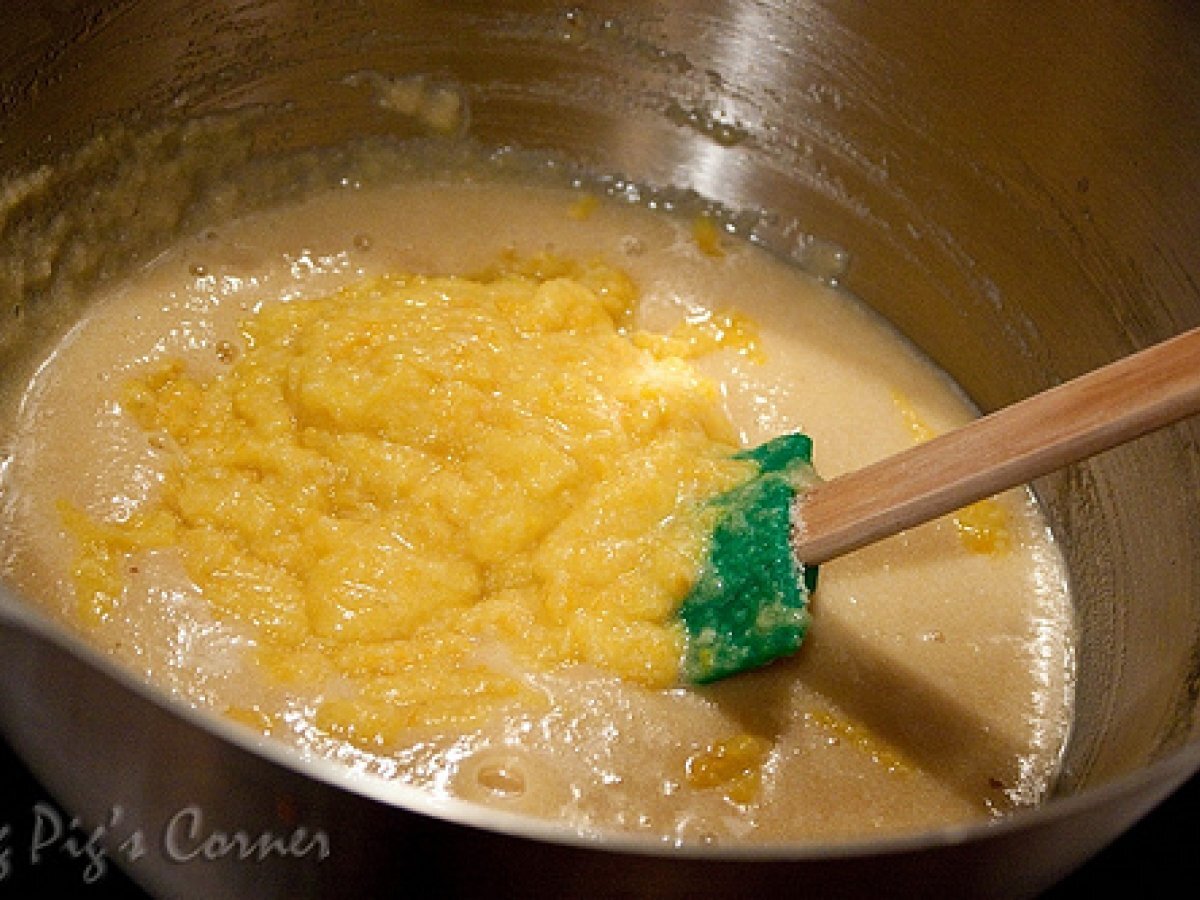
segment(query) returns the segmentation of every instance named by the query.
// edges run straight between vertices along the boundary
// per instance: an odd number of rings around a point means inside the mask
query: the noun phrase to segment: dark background
[[[1110,895],[1127,892],[1137,898],[1195,897],[1200,879],[1200,777],[1195,777],[1170,799],[1088,865],[1046,895],[1047,900]],[[110,861],[105,875],[90,885],[83,880],[87,858],[72,859],[68,854],[48,852],[35,866],[29,859],[36,805],[47,804],[58,810],[64,824],[70,821],[69,811],[57,807],[51,794],[33,778],[5,742],[0,739],[0,831],[7,825],[10,831],[0,842],[0,854],[8,847],[11,873],[0,882],[0,898],[73,897],[95,900],[146,900],[146,896]]]

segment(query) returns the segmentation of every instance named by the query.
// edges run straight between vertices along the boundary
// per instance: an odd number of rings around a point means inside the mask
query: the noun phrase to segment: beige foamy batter
[[[565,822],[580,830],[624,829],[659,835],[670,841],[828,839],[930,827],[995,814],[1038,801],[1049,783],[1069,724],[1071,692],[1070,608],[1061,563],[1028,494],[1016,491],[1002,497],[1011,547],[1004,552],[973,553],[949,518],[823,566],[810,637],[795,659],[707,688],[654,692],[590,671],[562,670],[535,680],[552,702],[549,714],[516,715],[464,734],[418,734],[406,748],[380,755],[333,740],[313,727],[313,706],[332,685],[291,692],[246,673],[250,636],[216,619],[170,557],[139,566],[116,616],[90,630],[90,637],[155,682],[204,707],[254,707],[279,713],[275,736],[389,778]],[[505,250],[604,258],[628,272],[642,289],[641,324],[659,331],[706,310],[736,307],[758,323],[765,361],[723,351],[699,362],[719,382],[728,411],[747,446],[795,429],[814,437],[818,472],[833,477],[912,445],[915,421],[934,433],[965,423],[973,412],[944,377],[861,306],[748,245],[724,240],[720,256],[703,252],[689,223],[620,203],[578,206],[579,194],[560,189],[468,182],[337,191],[190,238],[102,298],[38,370],[11,430],[12,461],[4,488],[6,577],[68,622],[76,621],[70,563],[76,551],[55,507],[62,497],[100,518],[122,519],[152,495],[161,479],[162,454],[119,408],[120,385],[155,361],[177,355],[195,372],[217,374],[243,317],[264,303],[319,296],[355,279],[394,271],[456,273],[481,270]],[[750,733],[770,741],[757,791],[747,801],[689,779],[689,760],[727,736]]]

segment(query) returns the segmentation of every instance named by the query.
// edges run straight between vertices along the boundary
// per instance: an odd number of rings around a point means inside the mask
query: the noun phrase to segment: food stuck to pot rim
[[[1016,491],[832,565],[808,607],[813,572],[799,574],[786,618],[790,641],[814,631],[796,657],[716,686],[683,687],[716,671],[696,637],[712,624],[688,617],[711,549],[735,558],[746,548],[721,546],[719,522],[738,492],[775,473],[788,492],[807,475],[811,433],[821,468],[835,474],[967,420],[973,413],[947,379],[851,299],[694,217],[671,217],[571,190],[453,178],[328,192],[191,237],[99,300],[34,379],[18,431],[29,448],[11,475],[21,533],[9,574],[113,653],[186,698],[281,739],[384,777],[562,822],[579,831],[639,831],[677,842],[829,839],[901,831],[995,815],[1038,802],[1050,782],[1070,719],[1070,613],[1060,563],[1029,495]],[[83,440],[101,463],[61,480],[65,444]],[[893,686],[925,707],[888,711],[878,697]],[[778,437],[779,459],[739,451]]]

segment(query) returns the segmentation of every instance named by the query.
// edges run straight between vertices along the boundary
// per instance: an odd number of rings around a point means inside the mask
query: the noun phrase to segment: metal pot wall
[[[140,0],[11,3],[0,43],[0,171],[25,178],[120,122],[136,133],[170,120],[256,106],[249,157],[366,136],[419,133],[412,119],[385,112],[345,77],[366,70],[451,84],[469,108],[468,134],[483,144],[553,150],[592,168],[647,184],[686,187],[733,210],[756,210],[755,239],[803,264],[821,265],[837,247],[850,253],[842,284],[880,311],[952,374],[986,411],[1200,322],[1196,251],[1200,240],[1200,17],[1183,3],[1077,4],[750,2],[493,3]],[[1036,486],[1069,562],[1080,619],[1078,718],[1056,794],[1045,806],[1002,822],[877,842],[758,850],[671,850],[630,840],[598,842],[359,781],[336,767],[302,759],[180,705],[115,669],[11,595],[0,597],[0,728],[71,811],[104,827],[113,860],[161,896],[369,896],[415,888],[528,896],[719,896],[808,889],[815,895],[1033,895],[1079,865],[1200,768],[1197,698],[1200,693],[1200,424],[1190,422],[1046,479]],[[30,339],[58,267],[81,263],[64,250],[37,272],[12,261],[32,230],[52,228],[60,208],[88,201],[113,173],[84,165],[32,204],[9,203],[0,230],[4,274],[7,349]],[[180,219],[128,228],[111,221],[64,240],[104,245],[80,271],[102,279],[154,249]],[[249,862],[205,839],[217,831],[281,835],[288,850]],[[164,185],[147,178],[147,198]]]

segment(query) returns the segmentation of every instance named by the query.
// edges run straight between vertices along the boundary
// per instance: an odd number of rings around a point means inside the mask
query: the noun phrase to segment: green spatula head
[[[710,501],[718,506],[718,520],[713,533],[709,554],[699,578],[677,613],[687,631],[687,648],[682,674],[691,683],[708,683],[761,666],[797,651],[811,621],[807,599],[816,586],[817,567],[797,564],[791,548],[791,508],[798,487],[811,480],[812,441],[804,434],[789,434],[738,455],[757,464],[759,472],[746,483]]]

